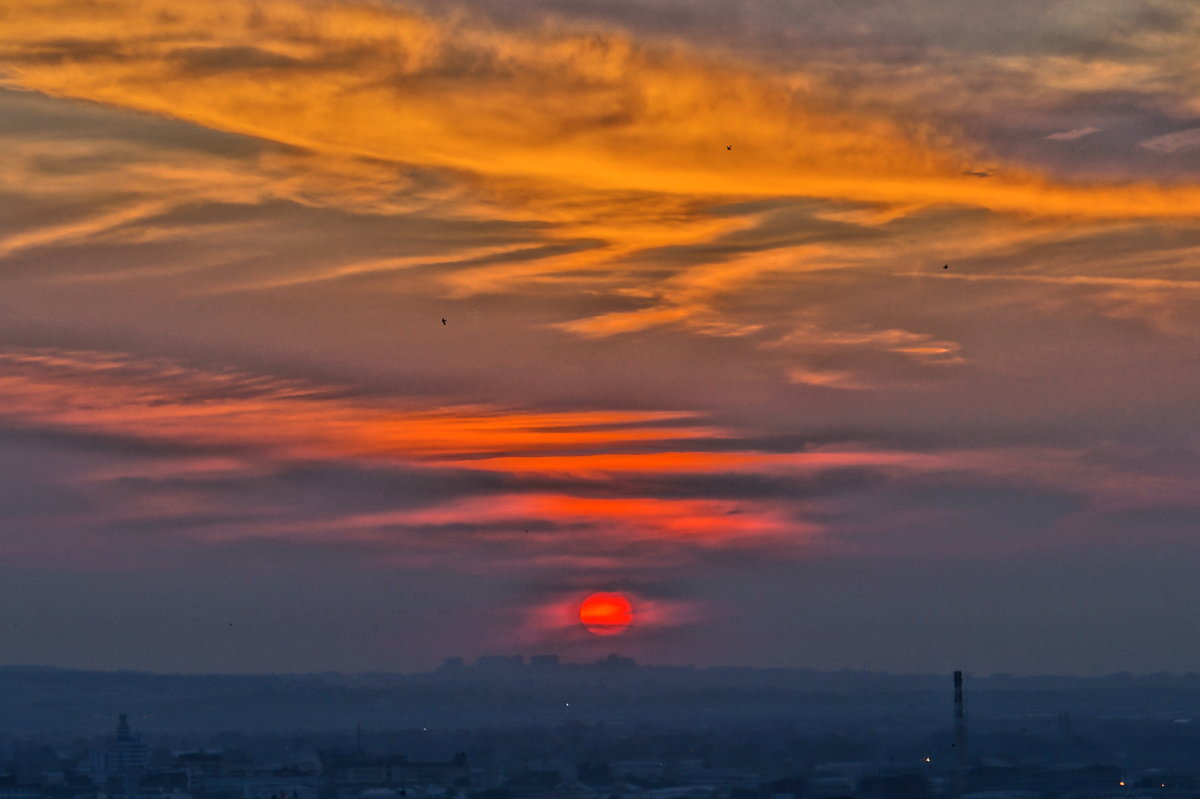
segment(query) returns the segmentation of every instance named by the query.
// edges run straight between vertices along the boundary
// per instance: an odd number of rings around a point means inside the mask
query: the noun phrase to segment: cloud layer
[[[1128,562],[1148,587],[1157,564],[1194,549],[1200,384],[1191,357],[1200,336],[1200,175],[1190,157],[1200,119],[1195,47],[1200,13],[1187,1],[1026,3],[966,12],[949,0],[905,4],[750,3],[412,2],[12,0],[0,13],[0,548],[22,576],[87,574],[99,607],[121,607],[120,583],[169,570],[196,595],[253,598],[256,581],[304,574],[333,595],[395,574],[439,599],[398,623],[426,649],[374,648],[370,665],[428,666],[444,655],[542,646],[593,652],[564,609],[592,590],[627,590],[656,622],[621,643],[639,657],[720,662],[734,646],[748,662],[796,662],[825,646],[824,666],[851,665],[923,632],[921,599],[870,642],[842,635],[841,625],[872,628],[872,610],[972,561],[999,606],[1028,600],[1010,575],[1081,557],[1079,586]],[[980,669],[1094,668],[1084,646],[1041,664],[990,639],[979,600],[948,582],[962,610],[945,628],[976,630]],[[11,637],[0,659],[84,663],[91,645],[60,618],[62,647]],[[336,646],[354,652],[354,605],[332,601],[322,620]],[[288,667],[214,643],[204,668]],[[136,652],[155,667],[190,668],[187,653],[145,643]],[[1167,629],[1179,611],[1168,603],[1139,605],[1137,624]],[[802,623],[782,610],[790,601],[824,609],[823,624]],[[309,647],[302,667],[363,667]],[[1172,668],[1175,662],[1131,653],[1123,668]],[[776,654],[790,623],[814,641]],[[950,639],[934,638],[928,663],[896,660],[895,667],[930,668]],[[853,598],[821,574],[858,575]],[[1103,626],[1078,608],[1061,626]],[[97,657],[127,667],[115,648]]]

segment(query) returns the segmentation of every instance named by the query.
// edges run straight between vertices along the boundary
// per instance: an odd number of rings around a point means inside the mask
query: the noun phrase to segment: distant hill
[[[31,665],[0,666],[0,733],[109,732],[117,713],[128,713],[135,727],[149,732],[347,730],[358,724],[374,729],[512,727],[566,723],[721,725],[782,723],[834,730],[874,719],[933,731],[950,726],[951,697],[950,675],[905,675],[848,671],[640,666],[624,658],[588,664],[533,663],[496,659],[471,666],[456,662],[431,674],[159,674],[129,671],[95,672]],[[1054,718],[1065,712],[1100,717],[1200,716],[1200,675],[1115,675],[1094,678],[996,675],[967,678],[967,712],[976,726],[1007,718]]]

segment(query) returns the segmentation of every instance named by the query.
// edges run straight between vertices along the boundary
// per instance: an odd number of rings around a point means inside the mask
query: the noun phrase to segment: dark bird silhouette
[[[727,150],[732,150],[732,146],[731,145],[727,145]]]
[[[442,325],[446,327],[447,321],[445,318],[442,318],[441,321]]]
[[[947,264],[943,266],[943,269],[947,269],[949,268],[948,264]]]

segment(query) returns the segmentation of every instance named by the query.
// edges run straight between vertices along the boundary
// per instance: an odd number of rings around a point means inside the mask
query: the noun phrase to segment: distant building
[[[203,785],[203,778],[221,776],[223,752],[185,752],[176,755],[176,765],[189,776],[189,786],[196,786]]]
[[[426,784],[449,785],[459,779],[469,777],[470,767],[466,754],[459,754],[449,761],[439,762],[416,762],[399,755],[383,757],[371,757],[359,752],[335,752],[321,752],[322,774],[325,779],[338,785],[386,787],[403,786],[407,784]]]
[[[481,672],[496,674],[501,673],[515,673],[520,671],[524,665],[524,657],[520,654],[511,656],[495,655],[480,656],[476,662],[476,669]]]
[[[613,669],[629,669],[637,667],[636,661],[631,657],[620,656],[614,653],[612,653],[605,658],[594,662],[595,666]]]
[[[185,752],[177,754],[175,760],[176,767],[188,775],[190,784],[193,788],[206,785],[206,780],[213,778],[243,778],[253,776],[256,772],[254,763],[246,753],[238,750],[221,750],[217,751],[205,751]]]
[[[138,737],[132,734],[126,714],[120,714],[114,743],[105,754],[105,768],[110,773],[129,774],[143,769],[149,764],[150,751],[149,746]]]
[[[665,765],[662,760],[655,759],[651,760],[626,760],[614,762],[611,767],[619,776],[637,778],[655,778],[665,774]]]
[[[164,799],[180,799],[191,796],[189,775],[182,770],[150,770],[139,779],[137,786],[137,792],[139,796],[148,797],[152,796]]]
[[[40,795],[40,788],[37,786],[28,786],[0,784],[0,799],[39,799]]]
[[[465,663],[463,657],[447,657],[437,669],[437,673],[443,675],[461,675],[466,669]]]

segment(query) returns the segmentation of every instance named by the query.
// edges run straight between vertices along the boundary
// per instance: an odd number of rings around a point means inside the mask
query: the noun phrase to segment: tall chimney
[[[961,796],[965,791],[967,764],[966,739],[963,688],[963,671],[954,671],[954,703],[955,737],[954,745],[957,753],[956,784],[956,795]]]

